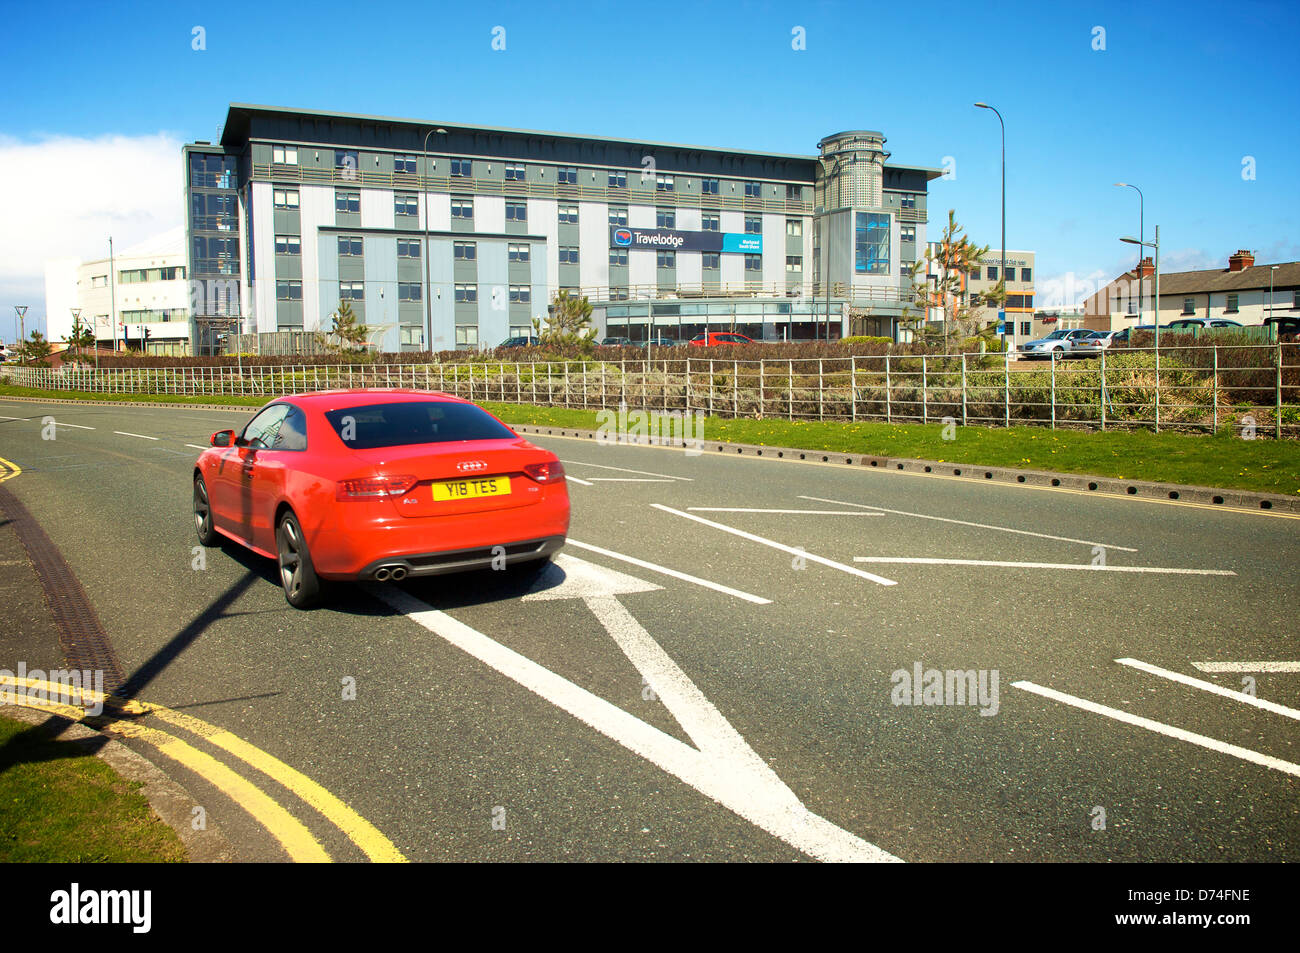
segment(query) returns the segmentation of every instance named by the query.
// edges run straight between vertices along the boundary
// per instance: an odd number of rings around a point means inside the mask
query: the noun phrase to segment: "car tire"
[[[322,584],[314,569],[314,565],[300,524],[292,511],[286,511],[277,524],[276,535],[278,572],[287,602],[296,609],[310,608],[319,602],[322,594]]]
[[[193,496],[195,527],[200,544],[205,547],[216,547],[220,541],[220,535],[215,531],[211,505],[205,481],[201,475],[196,475],[193,484]]]

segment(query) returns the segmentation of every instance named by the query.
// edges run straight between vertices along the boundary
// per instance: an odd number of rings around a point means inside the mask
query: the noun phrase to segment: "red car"
[[[699,334],[689,341],[690,345],[703,347],[724,345],[747,344],[756,344],[754,340],[744,335],[732,332],[709,332]]]
[[[407,390],[364,389],[315,392],[279,398],[263,407],[238,435],[231,429],[212,434],[211,447],[200,454],[193,473],[194,520],[201,544],[214,547],[225,537],[277,562],[287,602],[303,609],[319,601],[323,580],[399,581],[407,577],[527,564],[538,570],[565,544],[571,508],[563,468],[555,455],[527,441],[475,404],[444,393]]]

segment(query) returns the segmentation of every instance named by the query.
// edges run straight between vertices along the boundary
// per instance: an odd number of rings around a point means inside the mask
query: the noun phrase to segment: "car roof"
[[[457,403],[472,403],[449,393],[405,388],[355,388],[307,392],[289,395],[279,398],[279,402],[290,402],[307,409],[319,410],[363,406],[378,402],[393,403],[439,401]]]

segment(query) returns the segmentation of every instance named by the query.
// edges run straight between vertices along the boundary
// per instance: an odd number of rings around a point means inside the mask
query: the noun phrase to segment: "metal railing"
[[[113,369],[8,367],[0,375],[0,382],[43,389],[118,394],[273,397],[281,394],[332,388],[397,387],[445,391],[471,400],[594,409],[619,407],[706,412],[723,417],[1045,426],[1111,429],[1145,427],[1216,431],[1227,427],[1251,435],[1300,436],[1300,343],[1117,350],[1084,360],[1053,359],[1039,364],[1012,360],[1009,354],[933,354],[749,360],[675,355],[610,360],[407,364],[319,364]]]

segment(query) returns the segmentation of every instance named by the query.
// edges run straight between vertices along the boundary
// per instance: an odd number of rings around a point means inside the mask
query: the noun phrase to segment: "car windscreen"
[[[1046,340],[1053,340],[1065,337],[1069,332],[1065,330],[1056,330],[1047,335]]]
[[[515,434],[484,411],[474,405],[437,401],[403,401],[342,408],[326,412],[325,416],[345,445],[357,449],[364,449],[490,439],[517,439]]]

